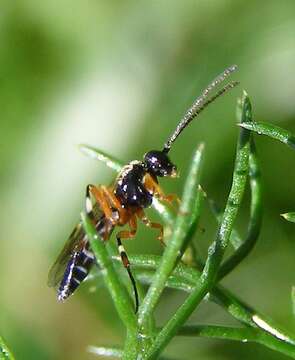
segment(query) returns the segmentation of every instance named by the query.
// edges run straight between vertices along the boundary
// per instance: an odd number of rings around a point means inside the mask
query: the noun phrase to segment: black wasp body
[[[134,285],[135,282],[130,271],[130,265],[125,251],[121,243],[121,239],[134,237],[137,225],[137,218],[144,222],[148,226],[159,229],[160,233],[158,237],[161,242],[163,234],[162,225],[148,220],[144,213],[143,209],[148,207],[152,204],[153,196],[157,196],[164,201],[170,201],[171,196],[166,197],[162,192],[158,184],[157,176],[176,176],[176,168],[169,159],[167,154],[157,151],[151,151],[145,155],[143,161],[133,161],[123,167],[114,183],[110,187],[88,185],[86,192],[86,211],[93,221],[100,236],[103,240],[107,241],[111,234],[115,226],[122,226],[126,224],[130,225],[130,231],[121,231],[116,235],[119,248],[123,263],[127,269]],[[93,253],[90,249],[88,239],[80,222],[73,231],[64,249],[51,270],[49,278],[52,285],[59,284],[58,293],[58,299],[62,301],[66,300],[75,290],[86,277],[95,261]],[[67,265],[63,271],[61,264]],[[94,200],[93,206],[92,196]]]

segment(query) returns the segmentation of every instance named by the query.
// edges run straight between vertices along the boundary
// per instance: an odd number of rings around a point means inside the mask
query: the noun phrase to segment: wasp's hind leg
[[[122,225],[123,224],[127,223],[130,216],[129,217],[128,211],[125,210],[118,199],[115,195],[112,188],[108,188],[108,187],[102,185],[101,187],[101,191],[110,204],[111,207],[117,210],[117,211],[119,215],[119,221]],[[136,229],[136,224],[135,227]]]
[[[99,206],[104,215],[109,219],[113,218],[112,217],[112,210],[109,204],[107,199],[102,191],[100,186],[98,187],[91,184],[88,184],[86,188],[86,211],[87,215],[92,219],[95,215],[93,211],[93,205],[91,199],[90,194],[92,194]]]
[[[165,245],[163,238],[164,233],[162,224],[150,221],[147,217],[142,209],[139,209],[136,214],[137,214],[138,218],[148,227],[149,227],[160,230],[159,231],[159,236],[158,234],[157,238],[161,243],[164,247]]]
[[[120,231],[120,232],[116,234],[116,236],[118,247],[119,252],[123,265],[127,271],[134,291],[135,301],[135,313],[137,313],[139,305],[138,291],[137,290],[136,283],[130,268],[130,263],[127,254],[123,245],[121,239],[127,239],[132,238],[135,236],[137,229],[137,225],[136,218],[134,215],[129,221],[130,230],[128,231]]]
[[[89,217],[97,228],[97,223],[98,219],[102,214],[105,219],[104,224],[104,230],[100,232],[100,236],[102,237],[104,241],[107,241],[111,232],[113,228],[116,224],[116,218],[112,215],[114,215],[112,206],[109,202],[109,199],[105,195],[103,191],[101,186],[88,185],[86,188],[86,199],[85,204],[86,212]],[[91,195],[95,198],[96,204],[92,204]]]

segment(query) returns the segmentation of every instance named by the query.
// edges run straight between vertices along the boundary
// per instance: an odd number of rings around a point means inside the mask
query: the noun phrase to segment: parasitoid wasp
[[[137,218],[147,226],[159,230],[158,240],[163,241],[163,228],[161,224],[150,221],[143,211],[152,204],[153,197],[157,197],[161,201],[170,203],[178,198],[174,195],[165,195],[158,183],[158,177],[175,177],[177,173],[177,167],[169,160],[168,154],[173,143],[190,122],[196,117],[211,103],[238,84],[235,80],[226,84],[218,91],[209,98],[210,93],[216,86],[224,81],[230,74],[236,70],[238,66],[234,65],[227,68],[210,83],[196,99],[181,119],[176,128],[165,144],[162,150],[153,150],[146,153],[141,161],[135,160],[124,166],[111,186],[97,185],[87,185],[86,190],[85,210],[87,214],[92,221],[102,241],[107,242],[116,226],[129,225],[129,230],[121,230],[116,235],[118,249],[123,264],[127,271],[132,284],[135,298],[135,308],[137,312],[139,302],[136,283],[131,271],[128,257],[121,240],[135,237],[137,229]],[[58,288],[57,295],[59,301],[64,301],[75,291],[82,281],[86,278],[95,262],[95,259],[81,221],[74,229],[60,254],[49,272],[48,284]]]

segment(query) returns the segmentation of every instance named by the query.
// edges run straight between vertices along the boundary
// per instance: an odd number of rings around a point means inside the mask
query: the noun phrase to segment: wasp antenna
[[[233,72],[237,70],[237,65],[233,65],[225,69],[225,70],[220,74],[205,88],[200,96],[196,99],[192,105],[187,111],[168,140],[165,144],[163,150],[164,152],[168,153],[170,149],[172,144],[180,134],[194,118],[212,102],[220,96],[227,92],[229,90],[238,85],[238,82],[234,81],[227,84],[223,88],[210,98],[208,100],[207,98],[209,94],[216,86],[222,82]]]

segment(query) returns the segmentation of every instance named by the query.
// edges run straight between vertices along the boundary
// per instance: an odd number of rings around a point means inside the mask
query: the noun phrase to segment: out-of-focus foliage
[[[295,222],[295,212],[291,212],[289,213],[281,214],[282,217],[288,221],[293,222]]]
[[[14,358],[11,352],[5,343],[1,336],[0,337],[0,359],[3,360],[14,360]]]
[[[89,359],[94,357],[84,351],[88,345],[121,344],[124,335],[107,293],[102,286],[93,295],[86,285],[65,304],[58,304],[53,290],[46,287],[47,272],[79,216],[86,183],[110,183],[114,174],[103,166],[84,157],[77,150],[77,143],[90,143],[122,159],[140,158],[145,151],[161,147],[182,114],[204,85],[228,65],[238,63],[240,70],[237,77],[243,85],[207,110],[175,144],[170,154],[184,175],[193,151],[200,141],[206,142],[205,170],[203,176],[207,192],[222,205],[229,190],[237,131],[235,123],[235,102],[243,87],[251,95],[254,117],[258,121],[268,121],[294,132],[295,54],[295,4],[293,0],[263,2],[258,0],[250,2],[229,0],[201,1],[88,1],[43,1],[29,0],[18,2],[2,0],[0,14],[0,106],[1,110],[0,157],[1,240],[0,245],[0,333],[4,335],[18,359]],[[262,312],[269,313],[289,330],[295,332],[295,324],[290,299],[290,289],[294,281],[294,225],[280,219],[279,214],[294,208],[295,196],[294,180],[295,172],[293,151],[267,138],[259,137],[257,143],[265,186],[265,216],[261,238],[252,254],[235,273],[223,282]],[[252,344],[243,345],[210,340],[178,338],[168,348],[166,353],[182,359],[230,359],[254,357],[258,359],[284,359],[279,355]],[[137,239],[125,245],[130,253],[160,253],[161,249],[152,230],[140,229]],[[205,232],[198,233],[198,243],[203,251],[215,233],[217,224],[209,213],[200,220]],[[205,305],[193,318],[204,322],[228,321],[215,307]],[[167,319],[170,309],[181,300],[171,291],[159,311],[159,320]],[[183,176],[175,181],[163,181],[164,189],[181,194]],[[249,210],[245,206],[240,215],[239,230],[244,232]],[[150,216],[156,217],[151,209]]]

